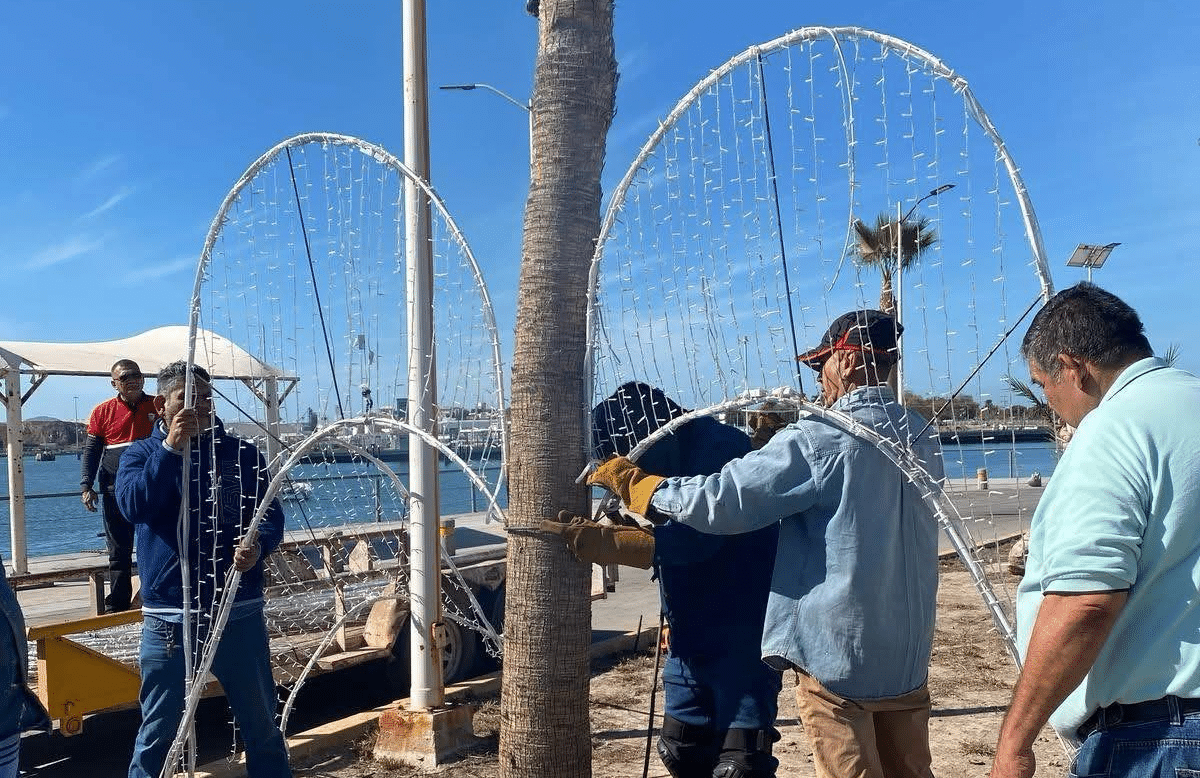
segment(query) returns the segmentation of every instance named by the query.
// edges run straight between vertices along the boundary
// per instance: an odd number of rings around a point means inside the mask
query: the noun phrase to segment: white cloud
[[[618,63],[619,84],[626,81],[632,81],[638,79],[651,68],[650,46],[644,44],[632,47],[620,53],[617,59]]]
[[[78,174],[75,179],[76,184],[82,183],[94,178],[101,173],[117,164],[121,159],[120,155],[113,154],[98,158]]]
[[[121,286],[131,286],[140,285],[148,281],[154,281],[186,271],[194,275],[198,262],[198,258],[194,256],[187,256],[173,260],[149,265],[134,271],[123,274],[119,281]]]
[[[31,269],[39,269],[54,266],[95,250],[104,243],[100,240],[80,235],[70,237],[35,254],[28,262],[26,266]]]
[[[132,187],[124,186],[97,207],[82,216],[84,220],[93,218],[112,209],[135,191]]]

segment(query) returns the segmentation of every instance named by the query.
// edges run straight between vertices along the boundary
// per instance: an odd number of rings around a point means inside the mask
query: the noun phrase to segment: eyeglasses
[[[143,379],[143,373],[139,372],[131,372],[120,375],[116,379],[116,381],[121,383]]]

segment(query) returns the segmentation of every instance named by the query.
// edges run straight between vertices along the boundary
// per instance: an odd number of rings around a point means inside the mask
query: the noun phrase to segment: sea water
[[[60,455],[55,461],[37,461],[32,457],[23,458],[26,504],[26,528],[27,554],[31,557],[55,554],[105,550],[102,513],[87,511],[80,499],[80,460],[74,455]],[[343,523],[346,506],[328,497],[317,480],[360,475],[368,482],[381,480],[379,472],[368,466],[352,463],[299,464],[292,471],[293,480],[313,479],[313,497],[306,500],[285,500],[286,529],[293,530],[330,523],[325,517],[337,516],[336,523]],[[445,516],[487,510],[489,501],[460,469],[441,461],[438,475],[441,514]],[[403,513],[394,489],[385,487],[374,491],[368,484],[362,491],[369,496],[358,506],[367,521],[377,517],[388,520]],[[7,460],[0,458],[0,555],[11,560]],[[483,479],[493,491],[499,472],[499,463],[497,459],[486,463],[479,469]],[[408,482],[408,463],[389,463],[403,484]],[[506,507],[505,488],[496,499],[499,507]],[[373,498],[377,490],[378,504]]]
[[[102,514],[88,512],[79,498],[80,462],[75,455],[63,455],[47,463],[27,456],[23,461],[25,475],[27,552],[29,556],[104,550]],[[1058,455],[1051,441],[987,445],[975,444],[946,444],[943,449],[944,465],[947,477],[974,479],[979,468],[987,468],[991,478],[1015,477],[1025,479],[1036,472],[1046,479],[1052,474]],[[293,471],[293,480],[311,480],[314,487],[312,499],[284,501],[288,530],[329,523],[321,517],[333,517],[338,524],[344,522],[346,507],[328,498],[320,487],[319,479],[361,474],[364,478],[379,479],[378,471],[357,463],[298,465]],[[440,511],[443,516],[487,510],[488,500],[462,471],[443,462],[439,468]],[[386,487],[376,490],[380,498],[361,500],[362,521],[370,521],[374,516],[393,517],[403,512],[394,490]],[[0,555],[11,560],[10,546],[7,460],[0,459]],[[493,488],[499,473],[499,462],[490,461],[480,470],[485,481]],[[408,464],[403,462],[391,464],[403,484],[408,482]],[[496,500],[501,508],[507,506],[504,488]]]
[[[943,457],[946,476],[953,479],[975,479],[979,469],[986,468],[990,478],[1016,478],[1027,479],[1035,473],[1046,479],[1051,475],[1060,455],[1053,441],[1037,441],[1033,442],[1002,442],[983,444],[960,444],[948,443],[943,445]]]

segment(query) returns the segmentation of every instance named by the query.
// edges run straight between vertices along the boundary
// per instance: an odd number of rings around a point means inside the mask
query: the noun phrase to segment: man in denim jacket
[[[797,670],[800,717],[811,742],[818,777],[929,778],[931,758],[928,743],[930,700],[926,684],[934,627],[937,578],[937,523],[932,511],[905,473],[871,442],[835,422],[813,416],[782,428],[763,448],[729,463],[717,475],[666,479],[650,476],[620,456],[604,462],[589,480],[614,490],[629,508],[656,523],[671,520],[714,534],[739,534],[780,521],[780,533],[762,643],[763,660],[778,668]],[[912,449],[930,477],[941,481],[943,470],[936,430],[926,430],[926,421],[897,403],[885,380],[896,361],[898,322],[880,311],[860,310],[836,318],[818,348],[798,357],[819,372],[825,401],[863,426]]]
[[[144,615],[140,653],[142,722],[137,738],[128,778],[158,778],[181,720],[185,703],[182,635],[184,599],[180,541],[180,512],[186,450],[190,443],[188,483],[189,509],[186,550],[189,567],[189,602],[197,648],[205,643],[231,567],[242,574],[212,668],[226,695],[245,743],[247,771],[251,778],[291,778],[285,743],[274,717],[278,700],[273,680],[263,608],[263,558],[280,544],[285,519],[279,502],[273,500],[258,527],[257,537],[246,538],[246,531],[268,487],[269,477],[263,457],[253,445],[227,434],[213,412],[208,372],[193,366],[193,407],[184,407],[187,362],[169,364],[158,374],[155,405],[160,417],[150,437],[132,443],[121,458],[115,487],[121,513],[134,524]]]

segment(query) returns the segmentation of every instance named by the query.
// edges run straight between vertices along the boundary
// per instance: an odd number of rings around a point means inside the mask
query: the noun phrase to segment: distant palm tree
[[[1174,367],[1180,355],[1181,347],[1177,344],[1172,343],[1167,348],[1165,352],[1160,357],[1170,366]]]
[[[1029,401],[1034,405],[1028,415],[1032,417],[1040,417],[1049,420],[1053,419],[1053,413],[1047,403],[1037,395],[1029,384],[1022,380],[1011,375],[1006,375],[1002,378],[1011,391]]]
[[[877,216],[873,228],[856,219],[853,225],[857,236],[856,252],[861,264],[878,268],[881,275],[881,285],[879,309],[886,313],[895,314],[896,307],[891,278],[897,269],[896,252],[897,217],[882,213]],[[929,226],[929,218],[919,217],[914,220],[903,220],[900,230],[902,268],[907,271],[938,239],[937,231]]]

